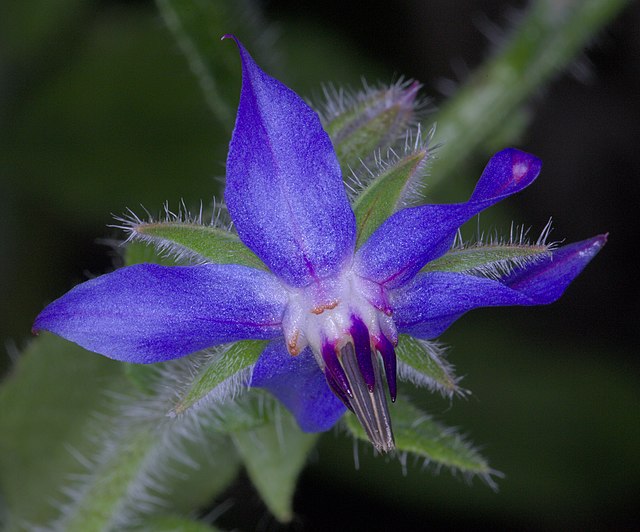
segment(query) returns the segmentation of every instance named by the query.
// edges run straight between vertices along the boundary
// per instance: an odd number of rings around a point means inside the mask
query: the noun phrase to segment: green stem
[[[608,23],[627,4],[629,0],[536,0],[531,6],[520,26],[505,43],[497,55],[475,72],[463,88],[441,108],[434,118],[437,128],[434,143],[442,143],[432,167],[430,184],[437,184],[459,171],[469,157],[486,146],[489,138],[511,128],[513,119],[518,120],[520,107],[540,88],[550,81],[554,75],[566,67],[602,27]]]

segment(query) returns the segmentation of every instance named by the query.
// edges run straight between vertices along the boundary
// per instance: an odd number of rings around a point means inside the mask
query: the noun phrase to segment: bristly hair
[[[460,397],[464,397],[468,396],[470,392],[458,385],[462,378],[455,375],[454,366],[446,360],[446,352],[448,347],[439,342],[422,340],[416,338],[412,339],[422,346],[427,357],[429,357],[433,363],[437,365],[446,377],[446,383],[439,382],[435,379],[416,369],[399,357],[398,356],[397,365],[398,379],[410,382],[418,387],[426,387],[429,391],[433,392],[437,391],[444,397],[451,399],[454,395]]]
[[[412,432],[425,423],[437,426],[442,435],[454,438],[454,446],[463,447],[483,463],[484,467],[482,471],[466,471],[454,462],[446,464],[438,459],[434,459],[424,450],[400,451],[396,450],[385,455],[387,460],[396,459],[400,465],[403,475],[409,475],[408,464],[409,455],[413,458],[414,464],[421,467],[413,467],[414,471],[425,470],[439,475],[444,468],[457,478],[461,477],[466,483],[471,484],[474,478],[478,478],[494,491],[499,491],[495,478],[503,478],[505,474],[495,469],[491,468],[479,454],[480,449],[471,444],[467,435],[459,433],[452,427],[443,427],[429,415],[425,414],[413,420],[411,427]],[[353,456],[355,469],[359,468],[359,452],[378,454],[374,447],[351,430],[348,418],[345,417],[337,427],[340,432],[345,432],[353,437]]]
[[[322,85],[322,101],[318,102],[312,101],[311,106],[318,114],[323,125],[338,117],[342,114],[366,101],[376,94],[386,93],[384,102],[388,105],[392,102],[398,101],[398,96],[414,86],[416,91],[423,86],[415,80],[401,77],[390,84],[379,83],[375,85],[369,85],[365,79],[361,78],[362,88],[355,90],[350,87],[337,87],[331,83]],[[419,96],[412,104],[414,116],[408,127],[416,127],[430,110],[430,100]]]
[[[207,259],[190,249],[170,241],[150,235],[144,232],[144,228],[162,224],[167,225],[189,225],[210,227],[231,233],[235,233],[233,225],[225,204],[213,198],[211,206],[208,210],[211,214],[205,213],[202,202],[196,214],[192,213],[186,206],[182,199],[179,204],[177,212],[172,212],[167,201],[164,205],[163,214],[154,217],[146,208],[142,207],[146,214],[146,218],[142,218],[129,208],[123,216],[113,216],[117,223],[108,226],[124,231],[127,236],[121,245],[136,241],[145,243],[154,246],[160,255],[172,259],[180,264],[200,264],[208,262]]]
[[[515,270],[528,266],[540,260],[546,259],[557,246],[559,242],[548,242],[550,234],[553,230],[552,219],[549,219],[537,239],[533,241],[529,238],[530,228],[512,223],[508,237],[499,237],[496,231],[490,234],[478,233],[476,241],[472,242],[465,241],[460,230],[458,230],[451,248],[446,256],[464,253],[469,254],[480,251],[485,252],[494,250],[507,256],[465,269],[463,273],[500,280]]]
[[[385,132],[378,140],[378,145],[383,151],[390,147],[399,151],[407,129],[413,129],[423,122],[428,110],[427,100],[417,95],[421,86],[417,81],[401,79],[389,85],[381,84],[370,86],[362,79],[363,90],[354,91],[329,85],[323,86],[323,102],[316,106],[310,105],[317,110],[323,125],[329,133],[334,144],[341,144],[345,135],[349,136],[357,129],[393,109],[397,111],[394,121],[385,126]],[[356,152],[348,149],[348,161],[341,160],[341,164],[352,165],[359,160],[369,163],[375,158],[375,149],[372,145],[369,152]]]
[[[125,464],[127,469],[121,473],[129,476],[120,490],[108,528],[118,530],[141,526],[146,515],[170,511],[172,494],[162,487],[171,485],[188,471],[210,466],[213,470],[216,447],[228,444],[223,428],[232,420],[250,427],[257,417],[276,418],[277,401],[262,393],[247,394],[238,400],[231,400],[226,396],[224,404],[217,403],[214,408],[194,408],[187,415],[175,416],[168,415],[175,402],[177,390],[181,390],[198,369],[212,355],[205,353],[199,353],[185,358],[167,362],[161,366],[144,366],[148,372],[144,391],[133,387],[125,391],[106,391],[104,402],[85,431],[85,438],[91,443],[92,455],[87,455],[70,446],[67,451],[77,460],[81,472],[69,477],[57,500],[52,502],[58,509],[59,515],[49,528],[41,528],[50,531],[66,529],[68,524],[73,522],[81,505],[90,497],[97,484],[111,477],[122,456],[136,460],[135,464]],[[234,390],[231,396],[235,397],[248,387],[245,382],[241,389]],[[222,464],[231,468],[235,464]],[[36,529],[25,525],[26,530]]]
[[[439,147],[430,145],[435,133],[435,126],[432,126],[426,134],[423,133],[420,125],[413,129],[408,129],[405,133],[403,146],[399,148],[388,148],[384,157],[379,150],[373,156],[373,166],[364,160],[360,160],[360,168],[352,169],[349,175],[345,176],[344,182],[350,202],[353,204],[360,195],[384,173],[404,159],[419,154],[421,151],[424,155],[411,177],[407,182],[401,195],[398,209],[409,207],[424,202],[425,198],[424,190],[433,153]]]

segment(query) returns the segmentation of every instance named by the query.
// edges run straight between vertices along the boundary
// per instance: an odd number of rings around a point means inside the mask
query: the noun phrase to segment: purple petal
[[[301,98],[283,84],[265,74],[255,63],[237,39],[242,61],[243,82],[237,118],[228,154],[225,199],[241,240],[258,255],[271,270],[291,286],[305,286],[317,279],[336,274],[352,255],[355,243],[355,218],[349,204],[334,149],[315,112],[308,107]]]
[[[465,203],[444,205],[428,205],[401,210],[386,220],[371,236],[356,253],[356,271],[362,276],[390,288],[396,288],[410,281],[426,263],[444,254],[450,247],[457,230],[464,223],[484,209],[521,190],[533,182],[539,173],[541,166],[540,160],[529,154],[513,149],[506,149],[494,155],[486,167],[469,201]]]
[[[35,322],[33,331],[47,330],[74,342],[87,349],[118,360],[137,363],[151,363],[176,358],[216,344],[245,339],[270,339],[282,335],[281,321],[286,303],[286,296],[281,284],[272,274],[239,265],[205,265],[185,267],[169,267],[150,264],[142,264],[120,269],[79,285],[44,309]]]
[[[538,305],[552,303],[560,297],[566,288],[598,252],[607,240],[605,234],[557,249],[549,257],[516,271],[501,281],[454,272],[431,272],[417,276],[411,284],[392,294],[392,304],[394,311],[394,320],[400,331],[424,339],[431,339],[437,337],[464,313],[477,307],[519,305]]]
[[[295,417],[301,429],[306,432],[319,432],[328,430],[339,420],[346,410],[345,406],[331,391],[309,347],[294,357],[289,354],[283,341],[277,340],[270,343],[265,349],[254,367],[251,386],[265,388],[281,401]]]

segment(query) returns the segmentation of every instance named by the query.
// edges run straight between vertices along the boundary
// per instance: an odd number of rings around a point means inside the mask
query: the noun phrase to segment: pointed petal
[[[394,311],[394,320],[400,331],[426,340],[437,337],[464,313],[475,308],[489,306],[530,305],[548,304],[558,299],[573,279],[580,273],[606,242],[606,236],[602,235],[557,249],[549,257],[516,271],[501,281],[454,272],[431,272],[419,275],[412,283],[392,295],[392,304]]]
[[[457,230],[461,225],[486,208],[523,189],[535,180],[541,168],[540,160],[529,154],[513,149],[506,149],[493,156],[484,171],[469,201],[465,203],[444,205],[427,205],[399,211],[385,221],[362,246],[356,254],[355,268],[360,275],[392,289],[408,283],[426,263],[443,255],[450,247]]]
[[[276,340],[267,346],[254,367],[251,386],[265,388],[279,399],[295,417],[301,429],[307,432],[317,432],[329,430],[340,418],[346,410],[345,406],[330,390],[323,374],[309,348],[305,349],[302,353],[294,357],[288,353],[284,341]]]
[[[120,269],[79,285],[44,309],[34,323],[34,332],[45,330],[55,333],[90,350],[118,360],[137,363],[150,363],[176,358],[216,344],[245,339],[270,339],[282,335],[281,320],[286,303],[286,296],[280,282],[270,273],[238,265],[205,265],[185,267],[169,267],[150,264],[142,264]]]
[[[243,82],[237,119],[228,155],[225,199],[241,240],[277,275],[291,286],[305,286],[317,279],[337,273],[352,254],[355,243],[355,219],[346,195],[338,162],[329,137],[322,128],[317,114],[307,106],[300,97],[281,83],[265,74],[256,64],[237,39],[243,67]]]

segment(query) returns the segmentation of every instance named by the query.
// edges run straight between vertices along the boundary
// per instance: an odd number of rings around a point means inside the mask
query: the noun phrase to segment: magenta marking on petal
[[[374,362],[371,350],[371,341],[369,332],[365,324],[358,316],[352,315],[352,324],[350,329],[350,333],[353,339],[356,356],[358,362],[358,366],[369,391],[373,391],[375,384]]]
[[[381,355],[383,360],[388,387],[392,402],[395,402],[397,395],[396,366],[396,356],[394,346],[388,338],[384,334],[380,334],[380,337],[376,339],[376,348]]]

